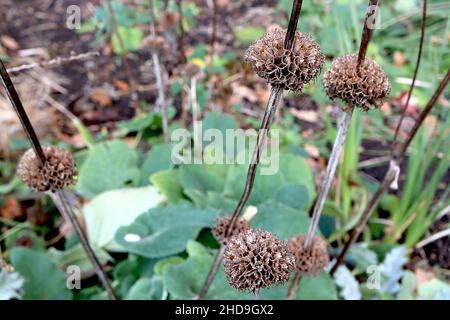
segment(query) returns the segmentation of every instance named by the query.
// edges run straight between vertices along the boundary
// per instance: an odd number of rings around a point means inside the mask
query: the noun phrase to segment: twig
[[[117,297],[103,268],[101,264],[90,245],[86,235],[73,211],[71,206],[67,198],[64,190],[59,190],[55,193],[49,193],[55,203],[59,205],[59,210],[63,216],[65,220],[69,222],[72,226],[80,241],[90,261],[95,269],[97,274],[99,278],[106,290],[110,300],[117,300]]]
[[[156,82],[158,89],[158,100],[159,108],[162,114],[163,135],[165,144],[169,142],[169,138],[168,119],[166,102],[165,97],[165,93],[163,80],[161,68],[158,54],[155,48],[152,52],[152,57],[154,68],[154,73],[156,78]],[[154,4],[153,0],[149,0],[150,14],[151,19],[150,24],[150,32],[152,37],[156,37],[156,29],[155,25],[156,21],[156,18],[154,10]]]
[[[354,107],[350,105],[347,110],[343,111],[342,119],[340,124],[327,167],[325,177],[323,181],[315,204],[311,221],[306,238],[304,246],[307,251],[310,251],[312,246],[313,240],[316,233],[321,214],[332,183],[346,137],[350,125]],[[361,64],[365,59],[367,48],[370,41],[373,30],[369,25],[368,20],[371,15],[371,9],[375,6],[379,6],[379,0],[369,0],[369,2],[366,17],[364,23],[360,46],[359,48],[358,59],[356,70],[358,73]],[[293,281],[288,291],[287,299],[294,297],[298,288],[301,277],[301,272],[297,271]]]
[[[421,60],[422,53],[426,27],[427,4],[427,0],[424,0],[423,7],[422,18],[421,31],[421,35],[419,45],[419,49],[414,73],[410,87],[408,93],[407,98],[403,107],[404,108],[400,118],[397,125],[392,143],[391,149],[392,153],[394,152],[396,143],[402,123],[406,114],[410,99],[412,95],[412,92],[415,86],[417,76]]]
[[[46,67],[59,65],[71,62],[76,61],[86,60],[92,57],[100,56],[100,53],[96,51],[92,52],[88,52],[75,55],[72,55],[68,57],[58,57],[47,61],[28,64],[24,64],[16,67],[12,67],[7,69],[8,73],[15,73],[23,71],[32,69],[38,67]]]
[[[345,244],[334,265],[330,272],[331,274],[335,273],[337,269],[343,262],[351,246],[357,239],[364,229],[372,213],[379,203],[383,194],[386,192],[394,179],[394,170],[405,156],[408,148],[421,125],[435,104],[450,80],[450,68],[446,75],[436,90],[417,120],[407,139],[401,146],[399,154],[391,161],[391,165],[382,182],[373,196],[370,201],[359,220],[357,225],[351,234],[350,237]]]
[[[184,20],[183,7],[182,0],[176,0],[177,5],[179,10],[179,24],[180,34],[178,40],[179,44],[178,45],[179,49],[180,61],[183,64],[187,62],[187,60],[184,49],[184,36],[185,30],[184,32],[183,18]]]
[[[442,230],[421,241],[417,243],[415,247],[417,248],[421,248],[433,242],[445,237],[450,236],[450,228],[448,228],[443,230]]]
[[[9,98],[13,106],[32,145],[37,158],[41,165],[45,165],[46,158],[43,152],[42,147],[36,135],[31,123],[12,82],[4,65],[2,60],[0,58],[0,72],[2,80]],[[96,264],[93,260],[93,264],[97,272],[101,280],[103,271],[100,264]],[[76,219],[69,219],[74,229],[78,229],[82,230],[81,227]],[[93,251],[90,247],[86,246],[86,243],[80,238],[82,245],[88,256],[90,255],[89,251]],[[69,209],[65,208],[64,210],[60,211],[63,216],[72,208],[69,205]],[[105,289],[110,293],[110,287],[109,282],[107,287],[105,284]],[[111,299],[115,298],[115,294],[110,295]],[[98,259],[96,259],[97,263]]]
[[[282,88],[276,87],[272,87],[270,96],[261,126],[257,136],[257,141],[248,170],[246,184],[242,195],[236,207],[226,233],[226,236],[231,235],[238,219],[252,190],[256,174],[256,170],[260,160],[260,153],[268,134],[281,97],[283,92]],[[295,0],[293,4],[287,32],[284,44],[287,49],[292,48],[301,9],[302,0]],[[216,274],[219,266],[223,258],[222,248],[217,255],[209,272],[206,280],[201,290],[198,298],[203,300]]]
[[[296,272],[294,278],[291,283],[288,290],[288,294],[286,298],[286,300],[293,300],[295,299],[302,276],[302,273],[300,272]]]

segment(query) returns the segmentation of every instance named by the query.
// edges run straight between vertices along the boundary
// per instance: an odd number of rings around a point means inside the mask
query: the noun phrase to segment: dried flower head
[[[64,188],[70,185],[75,181],[77,173],[75,162],[71,153],[60,148],[52,146],[43,146],[43,151],[46,157],[46,161],[43,167],[40,164],[33,149],[30,149],[24,153],[17,167],[17,173],[26,185],[38,191],[43,192],[49,190],[53,192]]]
[[[357,54],[352,54],[337,58],[333,61],[329,70],[324,75],[323,80],[325,89],[328,96],[332,99],[339,98],[346,102],[349,106],[357,106],[368,112],[371,106],[380,107],[383,98],[389,94],[391,87],[390,83],[386,75],[380,66],[372,60],[366,58],[361,64],[358,73],[356,68],[358,56]]]
[[[329,261],[329,257],[327,247],[327,242],[322,238],[318,236],[314,236],[310,252],[305,249],[305,243],[307,236],[305,235],[301,235],[299,236],[295,236],[288,242],[288,246],[289,250],[293,253],[296,259],[296,266],[297,270],[305,274],[314,276],[318,274],[328,265]]]
[[[215,225],[212,230],[213,234],[219,242],[220,242],[226,246],[228,238],[226,236],[227,231],[232,219],[232,215],[228,215],[226,216],[217,218]],[[239,234],[251,228],[247,220],[240,218],[237,219],[235,226],[230,237]]]
[[[274,284],[286,282],[289,278],[290,271],[295,267],[295,258],[288,250],[286,243],[281,241],[269,232],[259,229],[251,229],[230,238],[224,253],[224,267],[229,283],[237,289],[242,291],[249,290],[255,293],[261,289]]]
[[[292,49],[287,51],[284,47],[284,41],[286,34],[286,30],[277,28],[266,33],[262,38],[258,40],[249,47],[245,54],[245,62],[249,64],[259,76],[265,79],[271,85],[295,92],[299,92],[303,89],[303,85],[315,78],[321,71],[325,58],[318,44],[312,39],[308,35],[296,32]]]

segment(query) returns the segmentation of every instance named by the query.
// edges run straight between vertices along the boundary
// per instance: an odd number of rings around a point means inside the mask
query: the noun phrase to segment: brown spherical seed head
[[[224,269],[229,283],[237,289],[241,291],[249,290],[255,293],[260,289],[288,281],[291,270],[295,268],[295,258],[288,250],[286,243],[281,241],[269,232],[259,229],[251,229],[230,238],[224,253]]]
[[[329,70],[324,74],[323,81],[327,95],[333,100],[337,98],[341,99],[349,105],[359,107],[366,111],[372,106],[377,107],[381,106],[382,99],[388,95],[391,89],[390,83],[386,75],[380,66],[372,60],[366,58],[361,64],[359,71],[357,71],[357,66],[358,54],[352,54],[337,58],[333,61]]]
[[[261,38],[252,44],[247,50],[244,58],[245,62],[252,66],[255,72],[273,86],[277,86],[283,89],[295,92],[301,92],[304,84],[308,83],[318,75],[322,69],[325,57],[317,43],[307,35],[299,32],[295,32],[295,39],[291,50],[284,49],[284,41],[286,34],[286,30],[277,28],[268,32]]]
[[[213,235],[215,236],[218,241],[225,245],[227,244],[229,238],[226,237],[227,231],[232,219],[232,215],[228,215],[226,216],[217,218],[215,225],[212,230]],[[236,222],[235,226],[230,237],[250,229],[250,226],[247,220],[239,218]]]
[[[20,161],[17,168],[17,173],[23,182],[28,186],[40,192],[50,191],[54,192],[70,185],[76,180],[77,172],[75,162],[71,153],[63,149],[52,146],[43,146],[42,148],[47,160],[42,167],[36,156],[32,148],[25,152]]]
[[[317,275],[328,265],[329,261],[329,256],[327,248],[327,242],[322,238],[318,236],[314,236],[310,252],[305,249],[305,243],[307,236],[305,235],[298,236],[294,236],[288,243],[289,250],[293,253],[296,259],[296,269],[304,274],[313,276]]]

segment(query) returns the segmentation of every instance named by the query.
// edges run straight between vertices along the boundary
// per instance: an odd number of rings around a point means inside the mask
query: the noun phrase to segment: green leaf
[[[154,186],[149,186],[138,188],[130,188],[108,191],[97,196],[84,206],[83,210],[88,232],[89,239],[94,248],[101,248],[116,251],[120,251],[123,249],[113,241],[116,233],[119,227],[125,226],[133,222],[138,216],[161,203],[165,199]]]
[[[168,266],[164,271],[163,281],[173,299],[192,299],[198,295],[207,275],[215,255],[215,251],[209,250],[196,241],[189,241],[186,248],[190,257],[181,264]],[[251,294],[239,292],[228,284],[224,274],[223,266],[221,265],[215,278],[205,298],[208,299],[251,299],[255,296]]]
[[[263,36],[265,32],[265,29],[261,27],[254,27],[249,26],[245,27],[238,27],[234,28],[234,33],[240,45],[248,45],[257,39]]]
[[[50,259],[46,254],[33,251],[31,249],[18,247],[12,250],[10,256],[12,264],[17,272],[25,279],[23,299],[55,300],[71,300],[72,294],[66,285],[66,279],[64,274]]]
[[[221,165],[187,165],[181,166],[180,171],[180,179],[183,189],[193,189],[201,191],[205,193],[208,191],[212,191],[221,192],[224,187],[224,179],[226,174],[227,166]]]
[[[124,53],[122,50],[121,44],[117,34],[115,33],[112,35],[111,42],[114,53],[118,55],[132,51],[138,49],[142,41],[144,34],[140,29],[132,27],[128,27],[118,26],[118,30],[117,30],[122,41],[123,45]]]
[[[310,202],[308,190],[303,184],[292,183],[286,185],[279,188],[275,194],[274,199],[279,202],[285,205],[295,209],[303,210],[307,210],[310,206]]]
[[[157,172],[150,177],[150,180],[155,187],[165,196],[168,202],[172,204],[176,203],[183,198],[182,189],[178,172],[179,171],[171,169],[172,170],[165,170]]]
[[[130,150],[125,142],[116,140],[106,142],[97,144],[90,149],[86,159],[80,169],[77,190],[82,196],[90,198],[99,194],[105,191],[122,188],[130,184],[135,184],[139,175],[139,171],[137,167],[137,154],[135,150]]]
[[[160,144],[152,147],[152,148],[147,155],[141,167],[141,184],[145,185],[149,184],[149,179],[151,175],[159,171],[173,168],[173,163],[171,159],[172,155],[172,150],[174,145],[170,144]]]
[[[202,228],[212,226],[218,213],[214,210],[206,210],[194,209],[187,206],[169,206],[165,208],[155,208],[140,216],[130,225],[119,229],[116,235],[116,240],[127,251],[147,257],[152,258],[167,256],[181,252],[185,249],[188,240],[195,239]]]
[[[294,235],[299,234],[306,233],[310,223],[310,219],[307,213],[291,208],[273,200],[269,200],[258,207],[258,212],[254,218],[250,222],[252,227],[267,230],[283,240],[287,240]]]
[[[162,279],[158,276],[155,276],[151,278],[142,278],[135,282],[135,283],[131,288],[128,294],[124,300],[165,300],[167,295],[164,286]]]

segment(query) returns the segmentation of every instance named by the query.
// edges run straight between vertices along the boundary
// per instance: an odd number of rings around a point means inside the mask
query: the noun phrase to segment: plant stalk
[[[55,193],[49,193],[55,203],[59,205],[59,210],[66,221],[67,220],[71,224],[81,243],[100,280],[106,291],[110,300],[117,300],[117,297],[103,268],[101,264],[94,251],[90,245],[86,235],[81,226],[67,198],[66,194],[64,190],[59,190]]]
[[[337,258],[336,262],[331,270],[331,274],[334,274],[338,268],[343,262],[351,246],[357,239],[362,232],[375,208],[377,207],[382,196],[388,189],[394,177],[392,177],[393,173],[391,169],[393,166],[391,165],[381,184],[369,202],[368,206],[364,211],[356,227],[345,244],[343,249]],[[446,75],[421,113],[408,137],[402,145],[399,154],[390,162],[397,165],[404,159],[407,150],[418,130],[431,110],[435,105],[439,97],[447,85],[450,79],[450,68]]]
[[[156,82],[158,90],[158,100],[159,108],[161,112],[162,116],[163,134],[164,142],[169,144],[169,130],[167,109],[165,97],[165,93],[163,80],[161,67],[158,54],[156,50],[152,50],[152,57]],[[154,10],[154,4],[153,0],[149,0],[150,14],[151,19],[150,26],[150,30],[151,36],[156,37],[156,28],[155,26],[156,22],[156,18]]]
[[[179,24],[180,34],[178,39],[178,43],[180,59],[180,63],[184,64],[185,62],[186,64],[187,60],[184,48],[184,36],[185,32],[183,23],[184,17],[182,0],[176,0],[176,3],[178,7],[179,13]]]
[[[45,165],[46,158],[43,152],[42,147],[26,112],[4,65],[2,60],[0,58],[0,72],[2,80],[9,98],[13,106],[32,145],[37,157],[37,161],[39,161],[41,165]],[[76,219],[72,219],[70,215],[71,209],[71,205],[64,205],[64,197],[61,197],[61,208],[60,212],[63,216],[67,216],[68,220],[76,231],[78,228],[82,233],[77,233],[80,239],[81,244],[89,257],[93,254],[94,260],[98,262],[98,260],[89,245],[86,238],[83,239],[83,236],[81,227]],[[103,271],[100,264],[93,264],[97,271],[102,282],[106,279],[101,274]],[[109,282],[105,287],[110,297],[116,299]],[[57,191],[59,193],[64,191]],[[58,201],[54,202],[58,204]]]
[[[291,283],[288,290],[288,294],[286,298],[286,300],[294,300],[296,296],[296,294],[298,290],[299,284],[301,280],[302,276],[302,274],[300,271],[296,271],[294,278]]]

